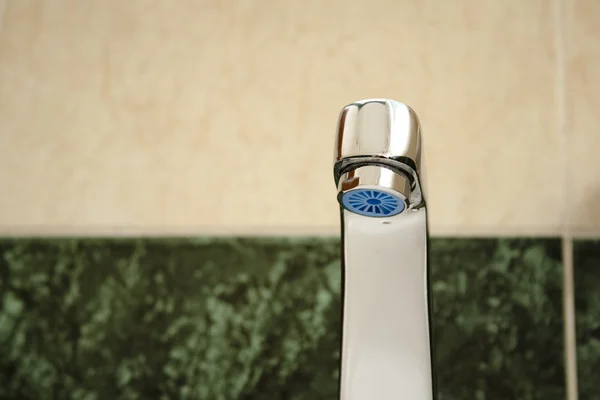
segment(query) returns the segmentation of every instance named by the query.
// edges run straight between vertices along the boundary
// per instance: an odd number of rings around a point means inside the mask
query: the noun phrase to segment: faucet
[[[341,358],[340,363],[340,400],[435,400],[435,379],[433,359],[430,283],[428,257],[428,230],[423,169],[422,142],[419,120],[415,112],[407,105],[389,99],[368,99],[355,102],[344,107],[339,115],[334,153],[334,173],[341,213],[343,304]]]

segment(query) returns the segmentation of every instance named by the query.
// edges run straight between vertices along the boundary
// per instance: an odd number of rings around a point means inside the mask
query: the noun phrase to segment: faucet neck
[[[376,218],[359,215],[346,210],[342,210],[343,236],[344,299],[340,392],[341,400],[394,399],[429,400],[434,398],[430,325],[430,306],[428,296],[427,223],[426,207],[408,211],[388,218]]]

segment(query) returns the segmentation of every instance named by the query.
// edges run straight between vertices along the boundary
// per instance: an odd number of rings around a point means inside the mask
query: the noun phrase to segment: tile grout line
[[[573,240],[569,236],[562,239],[563,269],[563,293],[564,337],[565,358],[566,362],[565,370],[567,386],[567,400],[578,400],[577,363],[576,330],[575,323],[574,286],[573,277],[574,273],[573,268]]]
[[[152,226],[134,225],[95,226],[91,225],[75,226],[62,225],[58,226],[4,226],[0,225],[0,237],[11,237],[15,238],[32,237],[128,237],[136,236],[153,237],[174,236],[178,237],[193,236],[293,236],[339,236],[339,226],[319,226],[315,227],[303,226],[240,226],[174,226],[156,225]],[[472,238],[509,237],[564,238],[564,227],[558,227],[554,229],[514,227],[507,228],[499,227],[495,229],[487,228],[460,228],[444,227],[430,229],[431,238]],[[587,239],[600,237],[600,229],[576,229],[570,228],[569,237],[573,239]]]
[[[316,227],[299,227],[283,226],[267,227],[251,226],[247,227],[233,226],[105,226],[12,226],[4,227],[0,224],[0,237],[15,238],[41,237],[157,237],[172,236],[176,237],[197,236],[290,236],[339,236],[339,227],[326,226]],[[501,228],[493,229],[484,228],[462,229],[446,228],[429,230],[432,238],[471,238],[475,239],[497,237],[505,238],[522,237],[549,238],[562,238],[560,229],[508,228]],[[572,236],[584,238],[600,236],[592,231],[587,231],[580,234],[576,233]]]
[[[556,76],[555,84],[557,107],[557,130],[558,142],[563,150],[562,155],[563,204],[562,217],[562,247],[563,269],[563,307],[564,329],[563,336],[564,340],[566,393],[567,400],[578,400],[577,363],[576,333],[575,320],[574,291],[573,241],[570,227],[571,223],[571,212],[569,206],[569,170],[568,131],[567,108],[566,65],[567,61],[566,40],[565,0],[554,0],[554,14],[555,28],[554,33]]]

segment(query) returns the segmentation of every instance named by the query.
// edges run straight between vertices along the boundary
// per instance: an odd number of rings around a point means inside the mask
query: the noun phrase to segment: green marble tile
[[[433,293],[435,312],[434,321],[440,400],[475,399],[565,399],[562,309],[562,270],[560,241],[544,239],[480,239],[476,240],[432,240]]]
[[[574,272],[575,294],[577,353],[579,396],[579,400],[600,400],[600,383],[597,378],[600,367],[600,241],[594,240],[583,240],[574,242]]]
[[[176,399],[313,400],[337,398],[340,325],[340,272],[338,239],[233,239],[62,240],[5,240],[0,243],[0,399]],[[558,240],[433,239],[431,251],[435,313],[434,324],[440,400],[564,399],[562,344],[560,244]]]

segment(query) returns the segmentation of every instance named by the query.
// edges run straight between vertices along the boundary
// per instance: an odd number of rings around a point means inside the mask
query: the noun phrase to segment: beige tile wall
[[[459,0],[455,1],[363,0],[327,1],[315,0],[257,1],[178,0],[173,2],[141,0],[8,0],[4,7],[0,39],[0,232],[5,233],[138,231],[151,232],[338,232],[338,221],[331,162],[334,131],[339,108],[352,101],[372,97],[388,97],[408,103],[418,112],[424,126],[432,233],[558,233],[567,222],[565,161],[577,166],[597,164],[600,89],[598,44],[600,7],[592,0],[570,6],[570,16],[585,22],[568,33],[568,68],[561,68],[561,26],[555,0]],[[594,168],[579,168],[572,184],[576,224],[591,227],[600,225],[600,213],[593,202],[599,194]],[[568,77],[569,114],[573,137],[566,142],[557,87],[563,80],[562,69]]]
[[[569,208],[575,232],[587,232],[598,233],[600,229],[600,2],[593,0],[568,0],[566,12],[567,51],[566,76],[566,104],[568,120],[568,160],[570,177],[568,191],[570,195]]]

